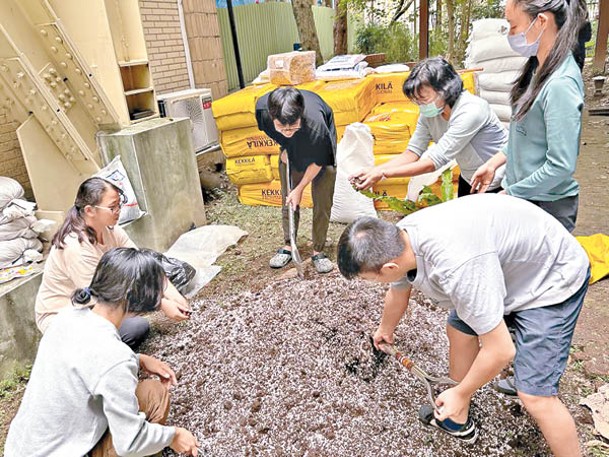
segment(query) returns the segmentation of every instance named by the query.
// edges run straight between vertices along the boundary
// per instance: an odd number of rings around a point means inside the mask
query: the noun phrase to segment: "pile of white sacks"
[[[18,182],[8,177],[0,177],[0,269],[22,265],[29,262],[41,260],[43,244],[38,238],[40,233],[46,230],[50,221],[39,220],[34,216],[35,204],[22,199],[24,195],[24,190]]]
[[[509,28],[508,22],[503,19],[484,19],[473,22],[469,45],[466,53],[465,68],[480,68],[484,70],[478,74],[478,84],[479,96],[487,101],[503,123],[508,126],[511,115],[511,107],[509,94],[527,59],[514,52],[509,45],[507,38],[507,32]]]

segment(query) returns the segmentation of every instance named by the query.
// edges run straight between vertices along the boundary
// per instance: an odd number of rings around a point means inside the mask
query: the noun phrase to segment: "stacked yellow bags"
[[[397,73],[383,73],[373,74],[368,76],[371,80],[373,84],[374,96],[377,104],[382,103],[398,101],[407,101],[402,89],[405,81],[411,72],[399,72]]]
[[[354,122],[364,122],[369,125],[375,139],[374,151],[376,164],[384,163],[405,150],[418,121],[418,107],[403,95],[402,86],[409,73],[376,74],[360,79],[332,81],[327,82],[318,80],[298,85],[299,89],[315,92],[333,109],[338,141],[341,139],[347,125]],[[243,204],[281,206],[278,164],[279,145],[264,133],[258,130],[255,115],[255,105],[259,98],[276,87],[272,83],[248,87],[213,102],[212,109],[219,130],[222,149],[227,159],[227,173],[231,181],[239,187],[239,198]],[[378,192],[402,198],[406,195],[408,178],[392,178],[381,183],[374,189]],[[466,70],[460,73],[466,89],[474,94],[476,90],[475,71]],[[310,188],[306,188],[301,206],[312,207]]]
[[[370,78],[362,78],[358,79],[331,81],[324,84],[320,87],[313,90],[317,94],[332,108],[336,126],[345,127],[349,124],[362,121],[376,103],[374,96],[374,86]]]

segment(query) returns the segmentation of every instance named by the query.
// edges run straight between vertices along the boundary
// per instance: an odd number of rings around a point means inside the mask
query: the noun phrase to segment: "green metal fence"
[[[265,69],[268,55],[292,51],[294,43],[300,42],[294,15],[290,3],[270,2],[233,7],[244,79],[247,84],[257,77],[259,73]],[[227,8],[220,8],[218,12],[222,45],[227,73],[229,91],[238,88],[238,81],[233,44],[229,25]],[[333,30],[334,10],[330,8],[312,6],[313,13],[323,58],[327,60],[333,56]],[[353,48],[354,37],[352,20],[350,21],[348,34],[349,50]]]

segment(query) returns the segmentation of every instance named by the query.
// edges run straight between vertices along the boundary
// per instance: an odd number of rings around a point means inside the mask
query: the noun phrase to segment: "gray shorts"
[[[554,201],[537,201],[529,200],[529,201],[542,209],[557,219],[569,232],[573,232],[576,222],[578,210],[578,195],[575,196],[567,197]]]
[[[565,370],[575,326],[587,291],[590,275],[590,269],[584,283],[576,293],[560,304],[515,312],[505,316],[504,320],[515,336],[516,355],[513,362],[515,378],[515,386],[518,391],[531,395],[548,397],[557,395],[560,379]],[[448,324],[461,332],[471,335],[477,335],[465,322],[461,320],[454,309],[449,313]]]

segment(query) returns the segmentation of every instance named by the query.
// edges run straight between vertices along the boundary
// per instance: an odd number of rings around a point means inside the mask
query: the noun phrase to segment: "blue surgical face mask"
[[[517,53],[527,58],[532,57],[537,55],[540,40],[544,30],[540,33],[536,40],[532,43],[527,43],[526,35],[531,29],[533,25],[537,19],[537,16],[531,23],[527,30],[523,32],[513,35],[508,35],[507,37],[510,47]]]
[[[435,100],[431,102],[432,103],[419,105],[420,114],[425,117],[430,118],[436,117],[442,113],[444,109],[444,106],[440,108],[436,107]]]

